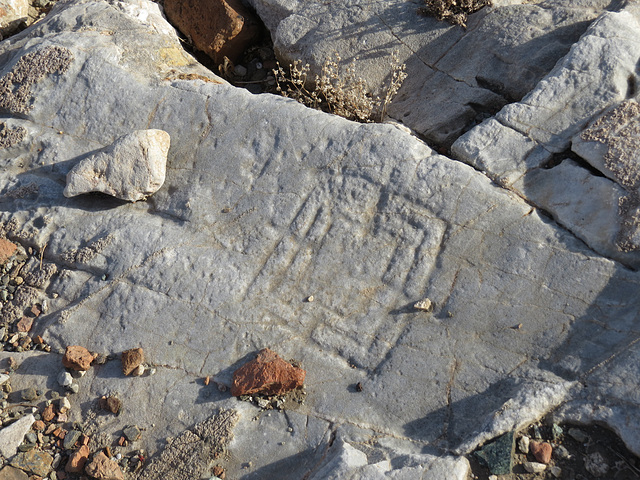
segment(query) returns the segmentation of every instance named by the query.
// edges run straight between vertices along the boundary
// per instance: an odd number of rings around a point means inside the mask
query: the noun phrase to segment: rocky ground
[[[6,5],[0,48],[0,421],[0,480],[309,478],[542,479],[640,478],[638,348],[640,313],[638,163],[640,56],[640,5],[634,1],[480,1],[463,11],[444,1],[395,0],[196,2],[129,0],[36,1]],[[397,71],[407,73],[397,94],[370,118],[384,123],[356,123],[330,114],[336,107],[324,99],[315,110],[278,95],[276,67],[299,61],[312,80],[336,57],[339,75],[353,80],[340,86],[352,109],[387,93]],[[297,83],[294,75],[286,87],[311,92],[318,85]]]

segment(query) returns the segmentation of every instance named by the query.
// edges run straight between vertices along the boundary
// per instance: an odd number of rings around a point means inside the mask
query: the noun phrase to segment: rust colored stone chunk
[[[124,480],[124,476],[118,464],[114,460],[110,459],[102,452],[94,456],[92,461],[86,466],[85,471],[87,474],[99,480]]]
[[[132,373],[136,368],[144,362],[144,353],[142,348],[137,348],[125,351],[121,355],[122,366],[122,370],[124,375],[128,375]]]
[[[530,452],[535,458],[539,462],[544,464],[548,464],[550,462],[552,454],[552,446],[548,443],[544,442],[530,441]]]
[[[54,406],[55,405],[51,404],[44,408],[42,415],[42,419],[47,422],[50,422],[55,416]]]
[[[256,358],[236,370],[233,375],[233,383],[231,389],[231,395],[238,396],[251,394],[274,395],[279,395],[303,386],[306,370],[296,367],[285,361],[269,348],[260,351]]]
[[[36,420],[32,426],[32,427],[34,431],[42,431],[44,430],[46,425],[44,421],[40,420]]]
[[[67,346],[62,362],[65,367],[77,371],[86,371],[90,369],[91,363],[95,357],[85,348],[81,346]]]
[[[29,317],[25,317],[23,316],[17,323],[16,327],[18,332],[28,332],[31,330],[34,320],[34,318]]]
[[[195,48],[204,52],[217,63],[222,63],[226,55],[232,62],[238,61],[245,49],[261,34],[259,24],[255,18],[242,4],[241,0],[194,0],[187,2],[180,0],[164,0],[164,11],[170,22],[180,30],[183,34],[191,39]]]
[[[8,240],[0,237],[0,264],[4,264],[17,250],[17,246]]]
[[[83,445],[70,456],[65,468],[65,471],[71,473],[77,473],[82,472],[83,469],[90,453],[88,446]]]

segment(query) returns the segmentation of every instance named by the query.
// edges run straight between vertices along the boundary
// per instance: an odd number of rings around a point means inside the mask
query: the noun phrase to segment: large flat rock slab
[[[227,476],[241,478],[300,478],[317,470],[331,474],[353,470],[365,476],[398,470],[410,475],[433,471],[433,478],[465,478],[468,468],[464,455],[486,440],[537,419],[555,407],[567,405],[567,413],[601,420],[615,427],[632,451],[640,453],[634,419],[616,411],[606,418],[586,415],[584,405],[615,406],[621,395],[638,387],[637,375],[628,374],[637,337],[639,275],[618,262],[602,256],[513,193],[470,166],[438,154],[420,140],[391,125],[356,124],[272,95],[253,96],[218,79],[180,49],[178,40],[153,3],[139,0],[114,3],[88,0],[60,4],[47,18],[0,48],[4,76],[26,55],[52,46],[67,49],[71,59],[65,72],[48,73],[31,84],[28,113],[6,111],[5,127],[22,133],[0,151],[1,232],[15,241],[44,250],[44,261],[56,265],[59,272],[32,293],[49,305],[34,327],[60,355],[69,344],[110,355],[141,346],[156,375],[124,378],[117,359],[89,370],[76,399],[86,415],[100,396],[118,392],[125,408],[120,417],[97,417],[94,428],[112,432],[134,422],[147,429],[139,445],[153,455],[172,437],[222,409],[235,409],[240,415],[228,448]],[[64,198],[65,176],[74,165],[127,133],[142,129],[164,129],[171,137],[164,185],[145,202],[129,203],[98,194]],[[306,369],[306,400],[293,411],[267,412],[229,396],[233,371],[265,346]],[[54,373],[38,357],[21,363],[13,382],[29,382],[29,364],[44,384]],[[432,313],[414,309],[412,305],[427,297],[436,305]],[[606,368],[616,367],[616,384],[598,380]],[[638,398],[630,398],[628,408],[637,409]]]

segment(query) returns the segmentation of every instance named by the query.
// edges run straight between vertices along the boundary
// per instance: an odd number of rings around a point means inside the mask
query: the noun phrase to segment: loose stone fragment
[[[11,462],[11,465],[38,476],[45,477],[50,471],[53,458],[49,453],[33,449],[29,451],[20,453],[13,458]]]
[[[285,361],[270,349],[266,348],[259,352],[256,358],[236,370],[233,375],[233,381],[231,392],[233,396],[256,394],[269,395],[280,395],[292,390],[303,386],[306,373],[303,369],[296,367]]]
[[[572,438],[578,442],[583,443],[587,442],[588,438],[589,438],[588,435],[583,432],[583,431],[576,428],[572,428],[570,429],[569,429],[568,433]]]
[[[95,154],[77,164],[67,175],[67,185],[64,191],[66,198],[90,192],[101,192],[131,202],[142,200],[154,193],[162,186],[165,180],[167,156],[170,144],[170,137],[168,133],[162,130],[139,130],[119,138],[114,143]]]
[[[139,366],[144,362],[144,353],[142,348],[137,348],[125,351],[121,354],[122,369],[124,375],[129,375]]]
[[[141,436],[141,432],[138,426],[134,425],[126,427],[123,431],[124,435],[129,442],[133,442],[139,440]]]
[[[556,466],[551,466],[550,469],[550,473],[556,478],[561,478],[562,473],[562,469],[560,467]]]
[[[58,376],[58,382],[60,386],[66,387],[70,386],[73,382],[73,378],[71,374],[69,372],[63,371]]]
[[[512,469],[512,459],[514,448],[514,432],[509,432],[499,437],[493,442],[484,446],[475,452],[475,456],[488,467],[491,473],[497,475],[504,475],[510,473]]]
[[[62,362],[65,367],[74,370],[81,370],[85,371],[90,369],[91,363],[95,357],[85,348],[81,346],[67,346]]]
[[[83,432],[76,430],[69,430],[64,438],[63,446],[66,450],[70,450],[74,448],[76,444],[79,440]]]
[[[29,480],[29,477],[24,471],[11,466],[5,466],[0,472],[0,480]]]
[[[433,310],[434,306],[430,299],[424,299],[420,301],[419,301],[414,304],[414,308],[417,310],[421,310],[423,311],[430,312]]]
[[[115,414],[118,414],[121,408],[121,401],[117,397],[113,396],[108,397],[104,396],[99,400],[99,405],[101,409],[109,411]]]
[[[0,238],[0,265],[3,264],[12,257],[17,250],[17,246],[10,241],[4,238]]]
[[[544,442],[530,441],[530,450],[532,454],[536,459],[540,463],[547,464],[550,462],[553,449],[549,443]]]
[[[78,450],[71,454],[65,468],[65,471],[71,473],[81,473],[88,459],[90,452],[88,446],[82,445]]]
[[[124,476],[118,464],[114,460],[110,459],[102,452],[101,452],[94,456],[92,461],[86,466],[85,471],[87,474],[99,480],[124,480]]]
[[[530,444],[530,440],[528,436],[524,435],[518,440],[518,447],[521,453],[525,454],[525,455],[529,453]]]
[[[30,414],[21,418],[12,424],[5,427],[0,430],[0,454],[7,459],[12,457],[16,454],[18,446],[22,443],[24,437],[29,431],[32,425],[35,421],[35,417]]]
[[[6,374],[0,374],[0,385],[4,385],[10,378],[10,376]]]
[[[42,417],[44,421],[49,422],[55,417],[54,405],[50,404],[43,410]]]
[[[546,465],[542,463],[535,462],[531,462],[527,461],[523,465],[526,471],[530,473],[540,473],[546,470],[547,465]]]
[[[571,456],[568,450],[562,445],[559,445],[555,447],[554,452],[553,452],[555,457],[562,460],[571,458]]]
[[[38,397],[37,391],[34,387],[30,387],[22,391],[21,396],[23,401],[30,402],[36,400]]]

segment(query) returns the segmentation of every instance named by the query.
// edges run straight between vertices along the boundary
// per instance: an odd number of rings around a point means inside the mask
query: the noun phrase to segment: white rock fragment
[[[6,383],[10,378],[10,376],[6,374],[0,374],[0,385],[2,385]]]
[[[66,411],[70,410],[71,406],[71,404],[68,398],[66,397],[62,397],[59,401],[59,409],[62,413],[66,413]]]
[[[430,312],[432,311],[434,306],[432,302],[427,298],[417,302],[413,305],[414,309],[423,311]]]
[[[530,473],[540,473],[546,470],[547,465],[546,465],[542,463],[534,462],[530,462],[528,461],[523,463],[523,465],[526,471]]]
[[[521,453],[526,454],[530,453],[529,452],[529,448],[530,440],[528,436],[524,435],[518,440],[518,447]]]
[[[31,414],[24,416],[12,424],[0,430],[0,453],[5,459],[9,459],[17,453],[17,448],[22,442],[25,436],[30,430],[32,425],[35,421],[35,417]]]
[[[603,456],[599,452],[595,452],[588,455],[584,457],[584,465],[586,470],[591,474],[596,477],[602,477],[607,474],[609,470],[609,466],[606,462]]]
[[[141,376],[145,373],[145,369],[144,365],[140,365],[134,369],[131,374],[134,376]]]
[[[144,199],[155,192],[163,185],[165,178],[167,156],[170,144],[170,137],[168,133],[162,130],[150,129],[152,130],[139,130],[119,138],[114,143],[91,156],[79,162],[67,175],[67,185],[64,191],[66,198],[90,192],[101,192],[125,200],[133,202]]]
[[[73,378],[71,374],[68,372],[64,371],[59,374],[57,379],[59,384],[60,385],[64,387],[70,386],[73,382]]]

